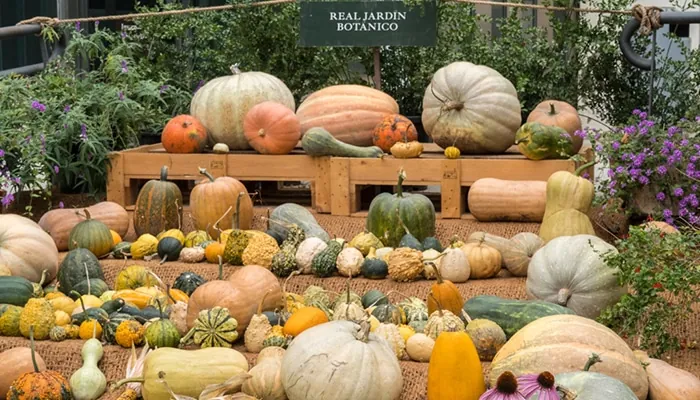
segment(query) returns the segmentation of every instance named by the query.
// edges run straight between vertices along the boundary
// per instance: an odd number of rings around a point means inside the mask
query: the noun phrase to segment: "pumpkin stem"
[[[240,207],[241,199],[245,194],[244,192],[240,192],[237,197],[236,202],[235,212],[233,220],[233,229],[238,230],[240,229]]]
[[[438,307],[437,311],[438,311],[440,317],[443,317],[443,308],[440,302],[432,292],[430,294],[429,292],[429,297],[431,297],[436,303]]]
[[[460,111],[464,108],[464,103],[459,101],[448,101],[444,106],[443,108],[447,111],[455,110]]]
[[[218,226],[218,225],[223,219],[231,210],[234,207],[230,206],[229,206],[225,213],[216,221],[215,222],[212,227],[216,230],[221,234],[223,232]]]
[[[177,216],[178,218],[178,230],[181,230],[182,226],[182,219],[181,214],[182,208],[179,204],[178,205],[179,201],[178,199],[175,199],[175,203],[176,207],[178,210],[179,211]]]
[[[359,329],[355,336],[356,339],[366,343],[369,339],[369,335],[371,326],[368,320],[363,320],[356,324],[360,325],[359,326]]]
[[[47,270],[45,268],[42,272],[41,278],[39,283],[37,284],[42,287],[43,287],[46,279],[47,274]]]
[[[223,280],[223,260],[221,255],[218,255],[218,265],[219,271],[218,280]]]
[[[554,103],[549,103],[550,108],[549,113],[550,117],[551,116],[557,115],[557,111],[556,111]]]
[[[161,182],[165,182],[167,181],[168,173],[168,167],[164,165],[165,166],[162,166],[160,174],[160,180]]]
[[[91,295],[91,285],[89,275],[88,267],[86,262],[83,262],[86,275],[86,279],[88,288],[88,295]]]
[[[565,306],[570,298],[571,294],[570,290],[567,288],[563,288],[558,291],[557,298],[557,303],[560,305]]]
[[[259,128],[258,135],[260,137],[264,137],[265,135],[265,131],[262,127],[260,130]]]
[[[31,358],[35,374],[36,373],[40,373],[39,368],[36,360],[35,353],[34,329],[34,325],[30,325],[29,330],[30,342]]]
[[[522,143],[529,142],[530,138],[528,137],[523,137],[515,141],[516,146],[517,145]]]
[[[301,274],[301,270],[296,270],[291,273],[285,280],[282,287],[282,291],[284,295],[283,302],[284,302],[283,307],[283,311],[287,311],[287,301],[290,296],[289,295],[287,291],[287,284],[292,277],[296,275]]]
[[[427,263],[435,272],[438,286],[444,283],[444,281],[439,270],[436,266],[432,261],[428,261]],[[443,253],[444,254],[443,252],[441,255],[441,257]]]
[[[191,339],[197,327],[195,326],[193,326],[184,337],[182,337],[179,343],[179,347],[184,347]]]
[[[85,307],[84,302],[80,293],[74,290],[72,290],[71,289],[70,294],[74,294],[78,295],[78,300],[81,304],[81,306],[84,314],[86,312],[86,308]]]
[[[205,168],[199,167],[198,166],[199,172],[200,174],[205,176],[206,177],[212,182],[216,181],[215,180],[215,179]]]
[[[272,291],[273,290],[268,290],[263,296],[258,305],[257,312],[256,314],[258,315],[262,314],[263,305],[266,298]]]
[[[557,385],[556,386],[556,390],[561,393],[559,393],[561,398],[561,400],[575,400],[578,396],[572,392],[568,389],[564,387]]]
[[[86,220],[91,220],[91,215],[88,209],[87,208],[83,210]]]
[[[143,384],[146,380],[142,377],[131,377],[133,378],[128,378],[118,381],[113,387],[113,389],[116,389],[125,384],[130,383],[139,383]]]
[[[430,259],[423,258],[423,261],[424,263],[434,261],[439,259],[444,256],[445,256],[446,253],[442,252],[444,253],[439,253],[441,254],[433,258],[428,258]]]
[[[406,178],[406,174],[404,169],[402,167],[399,171],[398,176],[398,181],[397,185],[396,194],[397,198],[399,198],[403,197],[403,186],[402,188],[403,183]]]
[[[161,320],[165,319],[164,317],[163,308],[160,299],[156,298],[153,300],[155,300],[158,306],[159,314],[159,319]]]
[[[583,371],[588,372],[591,367],[597,363],[599,363],[603,361],[597,353],[592,353],[585,365]]]
[[[240,64],[236,63],[230,66],[230,70],[233,75],[237,75],[242,73],[243,72],[239,69],[239,65]]]
[[[585,170],[597,163],[596,162],[594,159],[593,161],[591,161],[582,165],[575,170],[574,173],[575,176],[580,176],[584,170]]]

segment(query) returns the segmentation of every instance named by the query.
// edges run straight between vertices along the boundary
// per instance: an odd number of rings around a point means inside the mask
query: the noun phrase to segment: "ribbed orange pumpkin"
[[[253,213],[253,204],[244,185],[239,181],[231,177],[226,176],[215,178],[205,168],[200,168],[200,173],[208,178],[199,182],[192,190],[190,194],[190,208],[196,230],[205,230],[215,240],[219,238],[220,232],[213,225],[218,221],[218,228],[223,231],[232,227],[238,197],[241,192],[246,193],[241,199],[240,206],[239,229],[246,230],[251,228]]]
[[[396,114],[400,111],[397,102],[388,94],[366,86],[356,85],[337,85],[322,89],[309,95],[300,105],[297,111],[297,115],[300,121],[302,134],[313,127],[322,127],[333,135],[336,139],[349,144],[360,146],[371,146],[374,128],[387,114]]]
[[[379,147],[386,152],[389,152],[392,146],[398,142],[407,142],[416,141],[418,137],[417,131],[413,123],[407,117],[397,114],[393,114],[385,116],[378,125],[374,128],[373,137],[373,144]]]
[[[482,368],[478,353],[472,341],[467,333],[463,331],[457,332],[441,332],[436,341],[429,361],[428,374],[427,397],[431,400],[477,400],[486,390]]]
[[[198,119],[190,115],[182,114],[171,119],[165,126],[161,136],[161,141],[164,148],[168,153],[201,153],[204,149],[208,141],[207,130]]]
[[[301,128],[299,120],[294,112],[287,107],[279,103],[270,101],[265,101],[254,106],[247,114],[244,120],[244,133],[247,140],[251,147],[261,154],[274,154],[278,155],[290,153],[297,144],[301,137]]]
[[[539,122],[544,125],[561,127],[570,134],[573,142],[573,152],[578,153],[583,143],[583,138],[574,134],[578,130],[582,130],[582,123],[579,115],[576,109],[571,105],[563,101],[551,100],[544,100],[536,106],[527,117],[527,122]]]

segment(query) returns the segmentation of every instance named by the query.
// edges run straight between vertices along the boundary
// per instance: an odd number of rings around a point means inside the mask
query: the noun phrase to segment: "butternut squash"
[[[473,183],[468,192],[468,205],[469,211],[479,222],[541,222],[545,213],[546,199],[546,189],[547,183],[543,181],[525,181],[503,180],[492,178],[482,178]]]

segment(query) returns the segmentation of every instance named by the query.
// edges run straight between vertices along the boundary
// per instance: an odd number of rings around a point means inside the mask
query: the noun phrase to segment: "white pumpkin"
[[[424,268],[423,275],[426,279],[436,279],[436,274],[434,268],[430,265],[431,261],[438,269],[443,258],[438,258],[441,254],[440,252],[434,249],[429,249],[422,252]]]
[[[58,271],[59,264],[57,247],[51,236],[47,233],[35,222],[25,217],[14,214],[1,214],[0,219],[0,264],[9,268],[12,276],[23,277],[32,282],[38,283],[41,279],[42,271],[47,270],[45,282],[53,281]]]
[[[443,279],[451,281],[454,283],[461,283],[465,282],[469,279],[471,272],[471,268],[466,253],[459,248],[450,247],[444,250],[444,255],[441,260],[440,264],[438,268]]]
[[[608,267],[604,261],[604,255],[609,252],[617,253],[617,249],[596,236],[589,235],[560,236],[550,241],[533,255],[527,272],[526,290],[529,297],[547,301],[568,307],[578,315],[593,319],[597,318],[603,309],[618,302],[627,291],[627,287],[618,285],[616,274],[619,270]]]
[[[282,361],[282,382],[289,400],[356,400],[361,399],[384,400],[396,400],[400,398],[403,385],[403,378],[398,360],[386,340],[370,332],[368,323],[359,324],[349,321],[333,321],[312,327],[304,331],[291,342]]]
[[[327,243],[321,239],[316,237],[309,237],[300,244],[297,250],[295,257],[298,269],[301,270],[301,274],[311,274],[312,272],[311,265],[314,257],[327,247]]]
[[[285,350],[279,347],[271,346],[263,349],[258,357],[258,361],[256,365],[247,372],[252,376],[244,382],[241,389],[242,392],[257,399],[270,400],[287,400],[281,378],[281,365]]]
[[[337,268],[340,275],[348,277],[358,276],[361,272],[361,268],[364,258],[361,251],[354,247],[346,247],[341,251],[336,259]]]
[[[434,75],[431,82],[425,91],[423,102],[422,122],[426,132],[436,144],[443,148],[454,146],[458,148],[462,154],[502,153],[514,143],[516,130],[521,126],[522,119],[520,102],[515,88],[511,82],[492,68],[467,62],[454,62],[438,70]]]
[[[417,333],[408,338],[406,345],[406,351],[411,360],[422,362],[428,362],[435,344],[434,340],[423,333]]]
[[[198,119],[207,129],[209,136],[210,142],[227,144],[230,150],[250,149],[250,145],[244,135],[243,124],[244,119],[249,110],[256,105],[265,101],[273,101],[281,104],[295,112],[295,103],[293,95],[289,89],[278,77],[262,72],[241,72],[235,64],[231,69],[232,75],[219,77],[208,82],[198,90],[192,99],[190,107],[190,114]]]

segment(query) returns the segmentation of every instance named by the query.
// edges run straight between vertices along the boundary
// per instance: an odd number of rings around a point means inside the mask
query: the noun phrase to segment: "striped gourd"
[[[233,343],[236,341],[239,335],[237,331],[238,323],[235,318],[231,317],[228,309],[223,307],[217,306],[211,309],[200,311],[192,329],[188,333],[180,342],[185,345],[190,339],[202,348],[211,347],[224,347],[231,348]]]
[[[69,250],[73,250],[79,248],[84,248],[90,251],[98,258],[107,254],[112,250],[114,242],[111,232],[107,225],[100,221],[92,219],[89,211],[85,208],[83,212],[86,219],[78,224],[70,231],[68,243]]]
[[[183,201],[182,194],[178,186],[174,183],[167,181],[168,170],[168,166],[162,166],[160,180],[151,180],[146,183],[140,191],[136,201],[134,212],[134,228],[138,235],[146,233],[153,235],[157,235],[164,231],[181,227]]]

